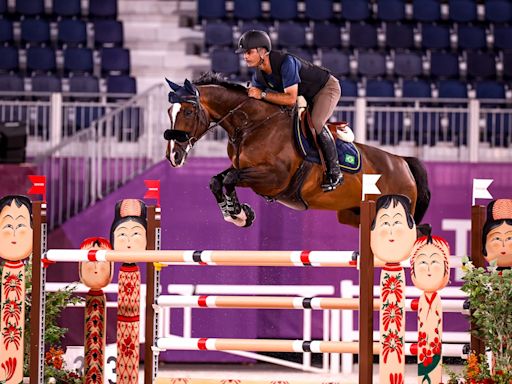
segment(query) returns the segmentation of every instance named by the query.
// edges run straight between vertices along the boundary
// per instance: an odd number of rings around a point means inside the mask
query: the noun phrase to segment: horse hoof
[[[255,219],[255,213],[253,209],[247,204],[242,204],[242,208],[245,213],[247,218],[246,219],[245,225],[242,227],[247,227],[251,226]]]

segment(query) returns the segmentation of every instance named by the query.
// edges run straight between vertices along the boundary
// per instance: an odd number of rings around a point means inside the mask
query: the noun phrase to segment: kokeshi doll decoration
[[[379,384],[404,384],[405,362],[404,340],[405,334],[405,275],[400,263],[408,258],[416,238],[416,226],[410,210],[411,203],[408,197],[401,195],[383,195],[376,202],[376,215],[371,227],[370,244],[374,256],[385,262],[380,279],[381,298],[380,319],[380,331]]]
[[[449,262],[450,250],[447,241],[441,237],[428,235],[422,237],[417,240],[411,253],[411,276],[413,284],[419,289],[423,291],[417,303],[418,321],[418,342],[416,346],[418,366],[418,384],[442,384],[442,327],[443,315],[441,299],[438,292],[448,284],[450,271]]]
[[[32,252],[33,239],[32,218],[32,203],[27,197],[19,195],[10,195],[0,199],[0,257],[5,260],[1,278],[1,287],[0,344],[0,382],[7,384],[20,384],[23,380],[25,309],[25,267],[24,260],[28,258]]]
[[[512,199],[498,199],[490,203],[487,208],[487,217],[483,229],[483,254],[487,262],[495,261],[499,270],[508,269],[512,268]]]
[[[85,321],[84,364],[84,384],[104,384],[104,379],[106,336],[106,297],[102,289],[108,285],[112,280],[113,274],[113,263],[106,261],[89,261],[79,263],[79,271],[80,279],[84,285],[90,288],[86,295],[85,316]],[[84,240],[79,249],[98,250],[112,250],[109,240],[101,237],[92,237]]]
[[[139,361],[139,327],[140,305],[140,289],[141,279],[139,267],[133,263],[123,263],[120,268],[118,283],[117,346],[117,363],[116,368],[117,384],[129,384],[138,383]],[[147,232],[146,206],[142,201],[135,199],[126,199],[117,203],[115,209],[115,218],[110,233],[113,250],[145,251],[147,242],[146,230]]]

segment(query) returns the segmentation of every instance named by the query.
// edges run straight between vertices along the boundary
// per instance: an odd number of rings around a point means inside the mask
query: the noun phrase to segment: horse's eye
[[[190,117],[192,114],[192,110],[188,109],[187,108],[184,112],[184,113],[186,117]]]

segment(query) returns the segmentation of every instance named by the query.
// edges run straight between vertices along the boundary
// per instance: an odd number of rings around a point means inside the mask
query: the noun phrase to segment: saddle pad
[[[336,138],[335,140],[340,166],[343,172],[358,173],[361,169],[362,163],[361,158],[361,154],[358,148],[352,143],[345,142]],[[302,132],[299,124],[294,124],[294,137],[296,146],[299,152],[304,158],[307,161],[320,164],[321,163],[318,151],[313,143],[310,142]]]

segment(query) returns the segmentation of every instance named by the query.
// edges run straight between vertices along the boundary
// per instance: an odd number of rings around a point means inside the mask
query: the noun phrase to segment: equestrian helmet
[[[270,53],[271,49],[271,41],[269,36],[266,32],[259,30],[249,30],[242,34],[239,40],[238,48],[235,53],[242,53],[247,51],[253,48],[259,48],[261,47],[267,49]]]

